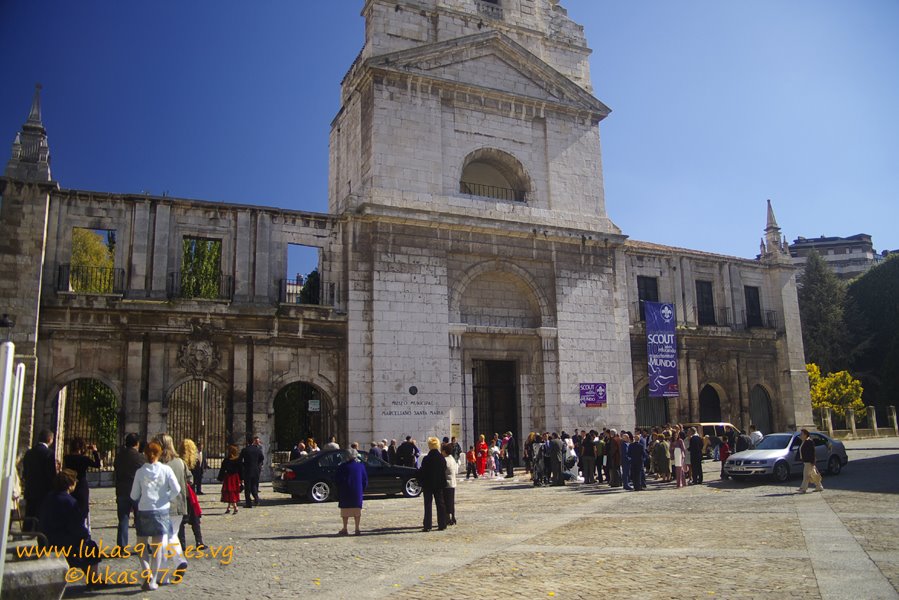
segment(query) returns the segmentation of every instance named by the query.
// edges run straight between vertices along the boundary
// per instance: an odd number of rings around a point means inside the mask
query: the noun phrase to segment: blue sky
[[[633,1],[561,0],[572,18],[582,24],[593,52],[591,67],[595,95],[614,110],[601,124],[607,212],[626,234],[636,239],[746,257],[755,256],[765,220],[765,199],[772,198],[780,225],[790,240],[798,236],[872,234],[877,249],[899,249],[899,2],[888,0]],[[328,129],[339,107],[339,82],[363,44],[362,0],[239,2],[234,1],[160,2],[0,0],[0,162],[7,160],[9,145],[26,117],[35,81],[42,82],[44,122],[49,134],[54,178],[64,187],[114,192],[140,192],[326,212],[327,204]]]

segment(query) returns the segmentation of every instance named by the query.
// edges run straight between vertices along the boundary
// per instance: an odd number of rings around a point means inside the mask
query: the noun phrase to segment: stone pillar
[[[823,416],[824,424],[829,436],[833,438],[833,430],[832,411],[828,406],[823,409]]]
[[[873,434],[876,438],[879,435],[878,430],[877,416],[876,414],[875,407],[872,405],[867,407],[869,424],[871,429],[873,430]]]
[[[856,422],[855,415],[855,411],[852,409],[846,409],[846,418],[851,430],[852,437],[855,438],[857,437]]]
[[[897,422],[897,414],[895,406],[889,406],[889,417],[892,423],[893,430],[895,435],[899,438],[899,422]]]

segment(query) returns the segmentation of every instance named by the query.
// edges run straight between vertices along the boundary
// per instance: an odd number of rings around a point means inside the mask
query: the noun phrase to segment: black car
[[[290,494],[295,498],[307,497],[312,502],[324,502],[330,499],[336,499],[336,486],[334,480],[338,466],[349,459],[349,450],[330,450],[317,452],[290,462],[277,465],[273,471],[273,491]],[[406,497],[418,497],[421,493],[421,488],[416,478],[416,469],[402,466],[394,466],[364,451],[357,453],[366,468],[369,483],[364,494],[402,494]]]

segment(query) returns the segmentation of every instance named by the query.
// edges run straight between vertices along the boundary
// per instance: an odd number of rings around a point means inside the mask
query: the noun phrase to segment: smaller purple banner
[[[602,407],[607,404],[606,383],[579,383],[580,401],[580,405],[587,407]]]

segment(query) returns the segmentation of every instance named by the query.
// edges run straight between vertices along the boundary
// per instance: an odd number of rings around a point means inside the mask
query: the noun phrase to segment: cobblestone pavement
[[[395,598],[399,599],[476,598],[486,594],[520,598],[592,598],[601,593],[613,598],[631,594],[646,598],[899,598],[899,439],[888,438],[848,443],[850,463],[840,476],[824,478],[825,493],[795,494],[798,478],[782,485],[769,481],[739,484],[718,480],[719,463],[705,463],[705,485],[681,489],[650,481],[648,491],[637,493],[579,484],[558,488],[533,488],[525,478],[463,481],[457,487],[457,525],[443,531],[421,532],[421,499],[375,498],[365,500],[361,537],[336,537],[340,524],[336,504],[315,505],[291,500],[263,485],[261,506],[226,516],[212,485],[202,497],[204,538],[210,546],[231,545],[235,551],[229,565],[210,558],[191,560],[184,582],[141,593],[138,586],[116,586],[89,593],[78,585],[71,586],[66,597],[193,598]],[[111,488],[91,490],[94,539],[115,540],[115,506]],[[137,568],[136,559],[110,559],[101,564],[119,571]]]

